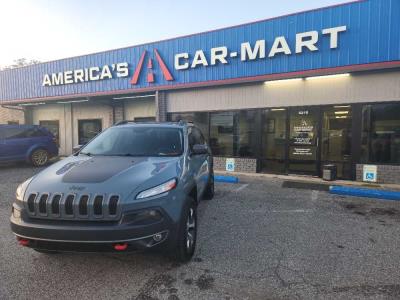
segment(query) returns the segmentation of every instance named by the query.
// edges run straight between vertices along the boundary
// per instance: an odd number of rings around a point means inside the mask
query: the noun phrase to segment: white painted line
[[[241,186],[235,190],[233,191],[238,192],[246,188],[246,186],[247,188],[249,184],[245,184]]]
[[[316,201],[318,198],[319,191],[313,190],[311,195],[311,199],[312,201]]]
[[[299,209],[295,210],[274,210],[271,212],[276,213],[308,213],[313,212],[313,210],[307,209]]]

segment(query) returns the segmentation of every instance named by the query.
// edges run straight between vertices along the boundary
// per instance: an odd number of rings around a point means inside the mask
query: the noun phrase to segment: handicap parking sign
[[[363,181],[370,182],[377,182],[377,166],[375,165],[364,165],[363,168]]]
[[[235,160],[232,158],[227,158],[226,161],[226,171],[230,172],[234,172],[235,170]]]
[[[374,180],[375,176],[374,177],[374,173],[366,173],[366,179],[369,180]]]

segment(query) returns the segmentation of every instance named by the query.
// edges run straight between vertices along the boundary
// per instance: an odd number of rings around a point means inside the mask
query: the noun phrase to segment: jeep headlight
[[[23,201],[24,196],[27,188],[31,181],[32,181],[33,177],[30,178],[24,182],[20,184],[17,188],[16,193],[16,199],[20,201]]]
[[[141,192],[137,195],[136,199],[142,199],[147,198],[161,194],[165,193],[175,188],[177,184],[177,180],[176,179],[172,179],[162,184],[157,186]]]

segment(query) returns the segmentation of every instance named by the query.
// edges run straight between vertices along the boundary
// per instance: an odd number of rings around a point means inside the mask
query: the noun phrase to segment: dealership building
[[[102,130],[121,120],[144,121],[172,121],[185,120],[193,122],[201,128],[214,153],[216,169],[228,169],[238,172],[321,175],[326,164],[336,165],[339,179],[375,181],[382,183],[400,183],[400,0],[367,0],[347,3],[216,30],[141,45],[58,60],[0,72],[0,103],[3,109],[23,114],[22,122],[46,126],[58,137],[61,155],[70,155],[74,146],[85,143]],[[0,123],[15,122],[0,119]]]

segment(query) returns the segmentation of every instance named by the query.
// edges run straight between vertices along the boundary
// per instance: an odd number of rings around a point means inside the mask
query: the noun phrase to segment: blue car
[[[34,125],[0,125],[0,162],[9,162],[26,161],[37,167],[44,166],[49,160],[51,158],[58,155],[58,148],[56,140],[53,134],[49,131],[46,128]]]

